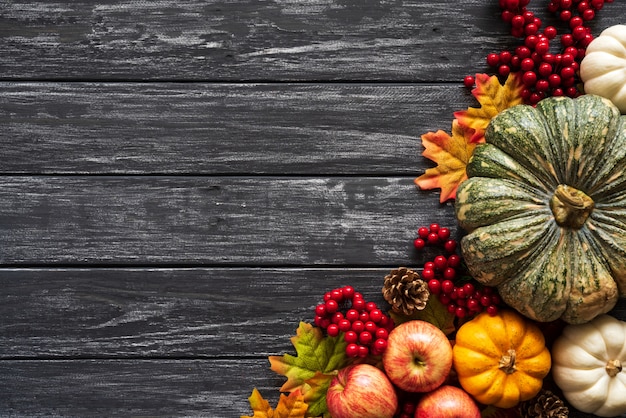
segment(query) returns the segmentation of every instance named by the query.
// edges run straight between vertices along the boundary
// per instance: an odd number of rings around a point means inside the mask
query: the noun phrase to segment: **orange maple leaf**
[[[523,85],[517,73],[511,73],[507,78],[504,85],[501,85],[497,76],[489,76],[486,74],[476,74],[476,86],[472,91],[472,95],[479,101],[480,108],[469,107],[467,110],[454,112],[454,116],[462,127],[475,129],[475,133],[472,142],[482,142],[486,128],[493,117],[502,111],[508,108],[523,103],[521,93],[523,89]]]
[[[308,406],[304,401],[304,397],[298,389],[287,395],[281,393],[276,409],[272,409],[268,401],[263,398],[259,391],[255,388],[249,398],[248,397],[253,412],[253,416],[241,416],[241,418],[305,418],[305,416]]]
[[[432,132],[422,135],[422,144],[425,149],[422,155],[438,164],[436,167],[427,169],[424,174],[415,179],[415,184],[421,189],[428,189],[441,188],[440,200],[443,204],[446,200],[455,198],[457,189],[461,182],[467,179],[466,166],[477,144],[473,139],[475,135],[474,129],[461,126],[456,119],[452,122],[452,137],[443,131]],[[479,142],[484,142],[484,138]]]

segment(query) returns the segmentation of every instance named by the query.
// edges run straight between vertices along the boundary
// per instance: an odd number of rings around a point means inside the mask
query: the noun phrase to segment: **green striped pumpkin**
[[[519,105],[503,111],[492,120],[486,132],[486,143],[477,147],[467,167],[468,179],[461,184],[457,192],[455,210],[460,226],[468,232],[461,240],[462,254],[472,276],[485,285],[496,286],[503,300],[529,318],[545,322],[560,318],[570,323],[584,323],[612,309],[619,297],[626,294],[626,120],[612,103],[596,95],[583,95],[576,99],[562,97],[543,99],[537,106]]]

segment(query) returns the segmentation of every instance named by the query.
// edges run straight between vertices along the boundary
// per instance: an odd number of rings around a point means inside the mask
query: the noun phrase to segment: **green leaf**
[[[417,310],[410,316],[399,314],[392,311],[390,314],[392,317],[396,325],[413,320],[421,320],[429,322],[439,328],[447,335],[452,334],[456,329],[454,322],[455,316],[449,312],[445,306],[441,303],[436,295],[431,294],[424,309],[422,310]]]
[[[270,356],[269,359],[272,370],[289,378],[282,387],[280,391],[289,392],[302,387],[306,380],[312,378],[317,372],[330,373],[346,366],[350,360],[344,351],[347,345],[342,334],[336,337],[324,337],[320,328],[314,327],[310,324],[301,322],[295,336],[290,339],[297,352],[297,357],[286,353],[282,356]]]
[[[331,380],[338,370],[345,367],[351,363],[351,359],[346,355],[345,350],[347,345],[342,334],[336,337],[324,337],[320,328],[314,327],[310,324],[301,322],[295,336],[290,339],[297,352],[297,357],[286,353],[282,356],[269,356],[271,369],[278,373],[287,377],[287,381],[283,385],[280,390],[284,392],[290,392],[301,389],[307,403],[310,407],[306,416],[314,416],[327,415],[326,400],[326,391]]]

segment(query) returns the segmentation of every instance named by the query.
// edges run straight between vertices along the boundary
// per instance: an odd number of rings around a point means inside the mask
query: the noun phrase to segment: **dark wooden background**
[[[451,204],[439,204],[437,191],[418,191],[412,181],[430,165],[421,155],[421,133],[451,127],[452,113],[475,103],[461,82],[464,75],[487,71],[485,55],[518,45],[500,19],[496,0],[295,0],[3,1],[0,11],[0,416],[186,416],[235,417],[251,413],[247,399],[255,386],[274,404],[283,378],[270,371],[267,356],[293,351],[289,341],[300,320],[309,320],[324,291],[348,283],[378,302],[383,276],[400,265],[418,266],[424,260],[410,248],[417,227],[434,221],[453,228],[459,238]],[[604,27],[623,22],[626,5],[618,0],[604,8],[592,26],[596,34]],[[531,8],[544,18],[547,2],[534,1]],[[616,315],[626,317],[623,301]]]

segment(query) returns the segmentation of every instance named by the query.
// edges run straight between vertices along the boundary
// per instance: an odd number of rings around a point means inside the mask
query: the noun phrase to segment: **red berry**
[[[378,326],[372,321],[367,321],[365,324],[365,331],[369,332],[373,335],[375,333],[378,328]]]
[[[429,232],[434,233],[438,233],[440,228],[440,225],[436,223],[433,223],[429,225]]]
[[[365,325],[362,321],[358,320],[352,323],[351,329],[358,334],[364,331],[365,327]]]
[[[549,88],[549,84],[548,80],[544,79],[540,79],[542,80],[538,80],[535,86],[535,89],[539,92],[546,92]]]
[[[461,264],[461,258],[459,255],[453,254],[449,256],[447,260],[449,266],[453,268],[458,268]]]
[[[530,57],[531,53],[531,51],[528,47],[524,46],[518,46],[515,51],[515,54],[521,58],[522,59]]]
[[[556,74],[551,74],[550,76],[549,74],[548,80],[550,87],[555,88],[557,88],[561,83],[561,79],[560,75]]]
[[[387,329],[383,328],[378,328],[375,333],[376,338],[381,339],[379,338],[386,339],[388,338],[389,331]]]
[[[480,299],[480,304],[485,307],[489,306],[491,303],[491,299],[489,295],[483,295]]]
[[[457,274],[455,269],[453,268],[448,267],[443,271],[443,275],[444,279],[453,280],[455,279]]]
[[[378,338],[380,339],[376,339],[373,345],[375,350],[381,353],[387,348],[387,341],[386,339]]]
[[[552,72],[553,68],[551,64],[545,62],[540,64],[538,70],[539,74],[543,77],[548,77]]]
[[[342,288],[342,292],[345,299],[351,299],[354,297],[355,289],[351,286],[347,285]]]
[[[380,309],[375,309],[370,312],[370,320],[374,322],[375,323],[379,323],[381,320],[384,314],[383,313]]]
[[[463,286],[463,288],[466,294],[469,296],[474,294],[475,288],[473,284],[471,283],[465,283]]]
[[[557,35],[557,29],[553,26],[548,26],[544,29],[543,33],[546,37],[546,38],[550,40],[555,38]]]
[[[434,269],[428,268],[424,268],[422,272],[422,276],[424,280],[431,281],[429,280],[435,279],[436,275]]]
[[[443,293],[450,296],[455,288],[454,283],[450,280],[445,280],[441,282],[441,289]]]
[[[522,81],[525,86],[530,87],[534,86],[535,85],[537,80],[537,76],[535,72],[531,71],[526,71],[522,76]],[[534,62],[533,65],[534,67]]]
[[[449,228],[445,227],[441,227],[438,232],[438,236],[441,241],[447,241],[449,238],[451,234],[451,232]]]
[[[330,299],[325,302],[327,315],[328,314],[331,314],[336,312],[339,308],[339,306],[336,300],[332,299]]]
[[[449,240],[445,242],[444,247],[445,251],[449,253],[454,253],[457,247],[457,241],[455,240]]]
[[[340,312],[339,311],[332,314],[331,321],[332,323],[337,324],[342,320],[344,319],[344,315]]]
[[[493,316],[497,315],[498,311],[498,309],[496,306],[492,305],[491,305],[486,308],[487,313],[491,316]]]
[[[447,305],[447,309],[449,313],[454,314],[456,313],[457,306],[456,303],[450,303]]]
[[[352,303],[352,308],[356,309],[358,311],[365,309],[366,301],[361,298],[354,297]]]
[[[367,357],[369,355],[369,351],[368,347],[363,345],[359,345],[358,348],[358,357],[363,358]]]
[[[338,302],[342,302],[344,298],[343,293],[341,289],[333,289],[331,292],[331,298],[336,301]]]
[[[425,248],[426,244],[426,242],[421,238],[416,238],[413,243],[415,249],[416,248],[418,250],[422,250]]]
[[[440,294],[439,297],[440,302],[445,305],[449,304],[451,301],[451,297],[450,299],[449,295],[444,294]]]
[[[358,320],[359,316],[359,312],[355,309],[349,309],[346,313],[344,318],[351,322]]]
[[[538,33],[538,29],[537,25],[533,23],[530,23],[526,25],[524,29],[524,33],[527,35],[535,35]]]
[[[316,306],[315,311],[316,315],[317,315],[322,317],[326,315],[326,305],[323,303]]]
[[[417,232],[419,237],[423,239],[426,239],[428,236],[430,232],[427,227],[420,227]]]
[[[530,58],[529,57],[523,59],[520,64],[520,69],[523,71],[529,71],[533,70],[535,66],[535,62]]]
[[[354,331],[350,330],[348,331],[346,331],[344,335],[344,340],[348,343],[356,343],[358,340],[358,333]]]
[[[367,302],[366,305],[366,310],[370,312],[378,308],[375,302]]]
[[[357,344],[353,343],[346,345],[346,355],[349,357],[358,357],[359,351],[359,347]]]
[[[373,337],[370,331],[362,331],[359,335],[359,341],[360,343],[365,345],[369,344],[373,341]]]
[[[363,310],[359,315],[359,321],[365,323],[370,320],[369,314],[367,310]]]
[[[570,66],[562,68],[560,74],[563,79],[567,79],[571,78],[575,76],[575,70]]]
[[[439,243],[439,237],[437,232],[430,232],[427,239],[428,244],[435,245]]]
[[[499,55],[495,53],[489,53],[487,57],[487,64],[492,67],[495,67],[499,65],[500,61]]]
[[[337,323],[339,330],[343,332],[347,332],[347,331],[351,330],[351,323],[350,321],[346,319],[343,319]]]
[[[482,308],[477,299],[471,298],[470,300],[469,298],[466,305],[467,309],[473,312],[477,312],[481,310]]]
[[[475,80],[473,76],[465,76],[463,82],[465,86],[465,87],[470,88],[474,86],[475,82]]]
[[[330,324],[327,328],[326,330],[328,335],[332,337],[334,337],[338,336],[340,331],[338,325],[336,324]]]
[[[525,24],[525,20],[523,16],[521,15],[514,15],[511,20],[511,24],[513,28],[523,28]]]
[[[447,259],[446,257],[442,255],[439,255],[435,257],[433,261],[435,265],[435,268],[439,270],[444,270],[447,266]]]
[[[430,279],[428,282],[429,291],[433,294],[438,295],[441,291],[441,283],[439,280],[435,279]]]
[[[467,311],[465,307],[459,306],[456,308],[455,315],[456,317],[461,318],[465,318],[467,315]]]

